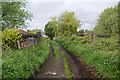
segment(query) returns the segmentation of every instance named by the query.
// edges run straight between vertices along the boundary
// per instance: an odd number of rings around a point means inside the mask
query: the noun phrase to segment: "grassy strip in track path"
[[[66,78],[72,79],[74,76],[74,75],[69,69],[69,67],[67,59],[65,54],[64,53],[63,51],[62,53],[63,61],[65,72]],[[50,43],[52,46],[54,50],[54,54],[57,60],[59,60],[60,56],[59,51],[58,44],[53,41],[50,41]]]
[[[60,57],[58,45],[53,41],[49,41],[52,46],[54,50],[54,54],[57,60],[59,60]]]
[[[74,75],[69,69],[69,67],[67,59],[65,54],[64,53],[63,51],[62,54],[64,66],[66,78],[72,79],[74,76]]]

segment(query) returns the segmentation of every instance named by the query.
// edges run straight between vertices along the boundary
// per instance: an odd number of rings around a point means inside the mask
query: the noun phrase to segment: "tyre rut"
[[[84,62],[79,59],[81,58],[78,58],[75,56],[71,54],[62,47],[60,43],[58,43],[61,53],[63,51],[65,54],[67,58],[69,65],[69,67],[72,73],[76,76],[73,77],[77,79],[82,78],[99,78],[99,75],[97,73],[97,71],[96,71],[88,65],[84,63]]]

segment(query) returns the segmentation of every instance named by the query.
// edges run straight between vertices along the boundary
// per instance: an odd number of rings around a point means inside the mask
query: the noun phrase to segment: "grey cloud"
[[[28,6],[27,4],[27,10],[30,12],[32,12],[34,17],[32,18],[32,22],[30,22],[30,27],[28,27],[28,29],[32,29],[36,28],[36,27],[41,29],[44,30],[44,26],[50,19],[50,17],[58,16],[56,17],[60,16],[60,14],[66,11],[74,11],[75,13],[76,18],[82,22],[83,24],[82,28],[85,29],[91,29],[91,26],[95,26],[97,22],[96,20],[99,18],[99,15],[105,8],[110,7],[118,4],[114,2],[90,2],[84,3],[86,2],[82,3],[83,2],[79,3],[65,2],[31,2],[31,4],[30,2]]]

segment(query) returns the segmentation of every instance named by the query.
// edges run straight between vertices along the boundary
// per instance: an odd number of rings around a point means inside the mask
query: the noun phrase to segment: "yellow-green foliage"
[[[36,32],[31,31],[27,31],[27,33],[36,34]]]
[[[66,47],[71,44],[84,44],[91,43],[91,37],[90,36],[80,37],[82,36],[70,35],[66,37],[61,38],[63,37],[60,38],[64,40],[61,40],[65,43],[69,44],[64,47]]]
[[[80,43],[85,44],[86,43],[90,43],[91,41],[90,37],[91,38],[90,36],[81,37],[81,36],[72,35],[72,37],[70,34],[69,38],[69,42],[70,40],[71,42],[76,44]]]
[[[117,52],[119,47],[118,41],[118,37],[116,36],[112,36],[109,38],[96,38],[96,42],[97,40],[96,44],[96,48],[101,50],[105,50]]]
[[[22,36],[18,34],[20,33],[16,31],[18,29],[14,28],[10,29],[6,28],[3,32],[2,30],[2,45],[4,49],[7,48],[12,48],[17,49],[17,39],[18,41],[21,37]]]

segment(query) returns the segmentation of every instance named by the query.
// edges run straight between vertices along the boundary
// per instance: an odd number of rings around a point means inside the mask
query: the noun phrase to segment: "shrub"
[[[117,39],[113,36],[109,38],[97,38],[96,48],[102,50],[114,51],[118,51],[118,45],[119,47],[118,43],[118,39]]]
[[[12,49],[17,49],[18,48],[17,43],[17,39],[18,41],[21,37],[22,36],[18,34],[20,33],[15,30],[18,30],[14,28],[10,29],[6,28],[2,33],[2,45],[3,49],[9,48]]]

